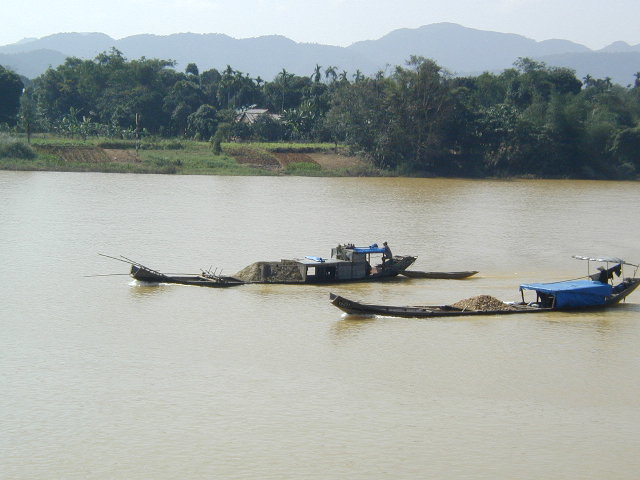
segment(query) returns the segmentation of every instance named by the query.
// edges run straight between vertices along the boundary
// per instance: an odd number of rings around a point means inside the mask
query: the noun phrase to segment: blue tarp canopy
[[[613,288],[610,284],[587,280],[574,280],[552,283],[533,283],[520,285],[520,290],[534,290],[539,293],[551,295],[555,296],[555,307],[560,308],[585,307],[602,305],[605,303],[606,297],[612,294]]]
[[[354,247],[353,250],[354,252],[359,253],[371,254],[372,253],[384,253],[385,249],[384,247],[380,247],[379,248],[377,244],[373,244],[367,247]]]

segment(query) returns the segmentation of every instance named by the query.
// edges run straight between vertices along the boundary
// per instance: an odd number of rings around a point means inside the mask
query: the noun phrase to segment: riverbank
[[[209,143],[204,142],[150,139],[137,143],[133,140],[121,140],[95,139],[83,140],[45,136],[32,139],[30,145],[31,155],[18,148],[17,153],[0,156],[0,170],[52,171],[82,171],[120,173],[142,173],[199,175],[285,175],[308,176],[383,176],[384,172],[371,166],[361,157],[350,155],[345,148],[329,144],[257,143],[223,143],[221,155],[214,154]]]

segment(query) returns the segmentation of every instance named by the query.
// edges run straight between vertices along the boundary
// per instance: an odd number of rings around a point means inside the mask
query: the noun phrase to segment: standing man
[[[391,260],[393,256],[391,250],[386,241],[383,243],[384,249],[383,255],[382,258],[384,264],[386,260]]]

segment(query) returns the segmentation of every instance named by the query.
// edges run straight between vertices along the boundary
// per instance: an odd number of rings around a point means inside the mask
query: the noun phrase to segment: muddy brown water
[[[223,478],[265,479],[312,478],[634,479],[640,469],[640,298],[636,292],[619,308],[586,314],[549,314],[453,319],[350,318],[329,304],[329,291],[370,303],[443,304],[485,293],[503,300],[517,300],[519,283],[573,278],[586,274],[586,264],[570,258],[572,254],[609,254],[640,261],[639,190],[637,183],[566,181],[488,181],[409,179],[221,177],[14,172],[0,172],[0,258],[3,268],[0,310],[0,363],[2,422],[0,461],[3,478],[128,479]],[[256,261],[328,254],[337,243],[365,244],[387,240],[394,253],[418,255],[414,269],[436,271],[480,270],[477,276],[460,281],[398,278],[387,282],[326,286],[250,285],[219,290],[175,285],[149,286],[137,284],[125,275],[129,267],[96,254],[123,255],[165,272],[186,273],[212,268],[229,275]]]

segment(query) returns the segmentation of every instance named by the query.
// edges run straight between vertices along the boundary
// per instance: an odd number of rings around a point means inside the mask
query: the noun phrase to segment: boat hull
[[[453,307],[449,305],[431,306],[398,306],[366,304],[354,301],[338,295],[331,293],[330,298],[331,303],[344,312],[351,315],[365,315],[369,316],[373,315],[412,318],[423,318],[446,317],[491,315],[501,315],[521,313],[533,313],[552,310],[548,308],[531,307],[524,305],[517,305],[507,306],[503,309],[493,310],[466,310]]]
[[[464,279],[472,276],[478,273],[478,271],[469,271],[447,272],[427,272],[410,270],[406,270],[401,272],[402,275],[411,278],[443,279]]]
[[[132,265],[130,275],[136,280],[148,283],[165,283],[198,286],[213,288],[224,288],[241,285],[245,283],[232,277],[212,276],[189,275],[179,276],[169,275],[161,273],[141,265]]]
[[[605,306],[612,305],[619,303],[625,300],[627,296],[633,292],[640,284],[640,278],[628,278],[623,281],[623,288],[617,287],[620,289],[616,292],[614,287],[614,294],[608,298],[605,302]]]

